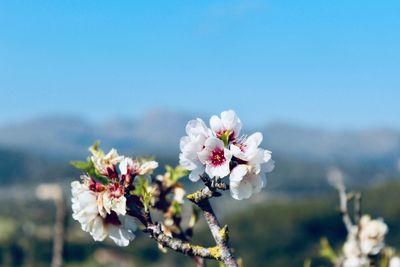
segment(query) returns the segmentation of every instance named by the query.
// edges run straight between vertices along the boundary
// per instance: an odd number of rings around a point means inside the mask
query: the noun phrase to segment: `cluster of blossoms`
[[[186,127],[187,136],[182,137],[180,141],[180,165],[190,171],[189,178],[194,182],[198,181],[202,175],[207,174],[210,178],[220,179],[229,176],[230,193],[233,198],[238,200],[250,198],[252,194],[257,193],[266,185],[266,179],[265,174],[272,171],[274,167],[274,162],[271,158],[271,152],[265,149],[259,148],[263,138],[262,134],[257,132],[249,136],[241,136],[240,133],[242,127],[242,123],[234,111],[230,110],[221,113],[221,117],[215,116],[211,116],[209,129],[203,121],[199,119],[189,121]]]
[[[127,246],[132,239],[136,236],[133,233],[137,227],[134,217],[127,215],[127,196],[131,190],[135,188],[134,181],[136,176],[145,176],[151,173],[159,164],[154,161],[142,162],[128,157],[120,156],[114,148],[106,154],[95,145],[90,149],[92,156],[88,158],[88,162],[76,162],[75,167],[85,170],[85,174],[81,176],[81,181],[75,181],[71,183],[72,191],[72,202],[73,218],[78,221],[81,225],[82,230],[90,233],[94,240],[99,241],[103,241],[108,235],[118,246]]]
[[[346,242],[343,247],[344,258],[343,265],[345,267],[357,267],[370,266],[371,258],[375,257],[381,253],[385,247],[385,236],[388,232],[388,228],[382,219],[372,219],[369,215],[365,215],[361,217],[358,225],[353,227],[352,231],[349,234]]]

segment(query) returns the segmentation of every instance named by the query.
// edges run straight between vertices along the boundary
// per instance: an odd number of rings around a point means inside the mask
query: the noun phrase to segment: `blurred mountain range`
[[[139,118],[128,120],[115,120],[98,124],[92,123],[79,117],[57,116],[43,117],[0,127],[0,146],[9,149],[16,149],[53,158],[74,158],[81,157],[87,154],[87,147],[100,139],[105,149],[113,147],[124,153],[131,155],[154,155],[169,158],[177,158],[179,151],[179,138],[184,135],[185,126],[188,120],[195,118],[191,114],[174,112],[168,110],[158,109],[147,112]],[[282,123],[269,123],[260,129],[264,136],[263,146],[273,151],[274,155],[313,161],[334,162],[339,161],[353,162],[363,160],[391,160],[394,165],[400,155],[400,131],[393,129],[377,129],[332,131]],[[252,129],[246,128],[244,132],[251,133]]]

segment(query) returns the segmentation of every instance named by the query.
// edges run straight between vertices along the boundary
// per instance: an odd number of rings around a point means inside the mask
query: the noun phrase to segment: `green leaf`
[[[82,161],[71,161],[70,164],[74,167],[86,173],[92,178],[96,181],[101,183],[105,185],[106,184],[108,184],[108,178],[102,175],[98,172],[90,158],[91,157],[88,157],[86,162]]]
[[[165,166],[166,170],[166,171],[169,175],[168,187],[169,186],[171,186],[175,184],[182,178],[186,176],[188,176],[189,172],[183,167],[179,165],[174,168],[172,166],[168,165]]]
[[[135,185],[135,189],[131,193],[142,198],[144,207],[146,211],[148,211],[151,199],[151,194],[149,191],[149,183],[147,178],[145,177],[138,177],[136,180]]]
[[[329,243],[328,239],[326,238],[322,238],[320,241],[320,256],[328,260],[332,263],[335,264],[337,261],[337,256],[336,254]]]
[[[303,267],[311,267],[311,263],[312,263],[311,259],[306,259],[304,262]]]
[[[83,171],[87,172],[91,170],[92,168],[93,167],[94,167],[92,162],[90,161],[85,161],[87,162],[81,161],[71,161],[70,164],[77,169],[83,170]]]
[[[100,149],[100,142],[98,139],[90,148],[89,146],[89,151],[94,155],[96,155],[100,157],[104,156],[105,155],[103,150]]]
[[[174,215],[179,216],[181,215],[182,211],[182,206],[179,202],[175,201],[173,201],[171,205]]]

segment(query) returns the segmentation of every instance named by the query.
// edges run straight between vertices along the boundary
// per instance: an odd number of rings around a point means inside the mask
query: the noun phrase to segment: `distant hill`
[[[187,121],[196,117],[189,114],[169,111],[169,110],[158,109],[147,112],[139,118],[128,120],[115,120],[98,124],[92,123],[81,118],[64,116],[54,116],[40,118],[5,126],[0,126],[0,146],[21,149],[54,157],[74,157],[85,155],[87,147],[97,140],[101,140],[105,147],[115,147],[124,152],[138,154],[154,154],[158,156],[177,157],[179,138],[184,135],[185,126]],[[378,159],[393,160],[400,158],[400,131],[393,129],[371,129],[355,131],[331,131],[284,123],[271,123],[260,129],[264,135],[264,145],[278,155],[284,157],[289,156],[304,159],[327,161],[352,161]],[[247,133],[252,133],[250,129]]]
[[[67,163],[73,159],[84,159],[87,155],[87,148],[97,140],[101,140],[105,150],[115,146],[121,153],[128,155],[155,155],[162,165],[166,163],[176,164],[178,160],[179,140],[184,134],[186,122],[195,117],[190,114],[160,110],[149,111],[139,118],[130,120],[116,120],[95,124],[78,117],[59,116],[45,117],[0,127],[0,163],[1,178],[13,182],[9,178],[41,181],[56,177],[65,177],[72,171]],[[263,146],[273,151],[273,157],[277,162],[276,169],[270,176],[270,187],[280,191],[293,191],[306,193],[319,192],[326,187],[325,177],[327,169],[333,166],[338,166],[344,170],[355,184],[365,184],[393,179],[398,176],[400,152],[400,131],[392,129],[374,129],[359,131],[332,131],[303,127],[297,125],[281,123],[272,123],[260,128],[264,135],[264,142]],[[251,129],[243,132],[251,133]]]

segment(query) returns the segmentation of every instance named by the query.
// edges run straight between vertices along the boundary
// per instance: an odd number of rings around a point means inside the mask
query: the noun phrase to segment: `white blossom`
[[[180,141],[180,164],[190,172],[189,179],[195,182],[198,181],[201,175],[205,173],[210,177],[220,179],[229,176],[231,194],[234,199],[246,199],[258,192],[266,185],[266,179],[265,174],[274,170],[274,162],[271,158],[271,153],[270,151],[259,148],[263,138],[261,133],[257,132],[247,137],[239,137],[242,127],[242,122],[233,110],[228,110],[221,113],[220,117],[216,116],[212,116],[210,120],[210,130],[201,119],[189,121],[186,127],[187,136],[182,137]]]
[[[266,178],[265,174],[272,171],[274,167],[274,162],[271,158],[271,152],[266,150],[261,149],[258,147],[262,141],[262,133],[256,133],[239,143],[231,145],[231,150],[236,158],[238,158],[245,163],[240,164],[233,168],[230,175],[230,189],[232,197],[239,200],[251,198],[252,194],[260,192],[262,188],[266,186]]]
[[[132,233],[137,229],[133,217],[126,215],[126,200],[120,188],[114,185],[106,186],[100,185],[86,176],[82,176],[82,183],[75,181],[71,183],[72,193],[72,208],[73,212],[72,217],[80,223],[83,231],[89,232],[95,241],[103,241],[108,235],[118,246],[127,246],[132,239],[136,236]]]
[[[209,137],[204,144],[204,148],[201,152],[197,153],[200,160],[205,166],[205,172],[211,177],[217,177],[222,178],[228,175],[230,172],[229,164],[232,156],[231,152],[226,148],[224,147],[224,143],[219,139],[215,137]]]
[[[189,175],[190,180],[195,182],[200,179],[200,175],[204,173],[205,169],[204,164],[200,160],[198,154],[200,152],[203,150],[204,144],[207,138],[211,136],[211,131],[205,124],[201,119],[196,119],[188,122],[186,129],[187,136],[182,137],[180,141],[180,148],[181,152],[179,156],[180,161],[180,165],[192,172]]]
[[[400,267],[400,258],[395,256],[396,257],[393,257],[391,258],[389,263],[389,267]]]
[[[343,262],[343,267],[370,267],[368,258],[364,257],[358,258],[360,257],[353,257],[349,258],[346,258]]]
[[[91,149],[90,151],[92,152],[91,160],[93,163],[95,167],[101,174],[106,175],[111,171],[115,171],[115,166],[119,163],[124,159],[124,157],[119,155],[116,149],[111,149],[105,156],[103,152],[97,151]]]
[[[385,236],[388,231],[388,227],[383,221],[382,219],[374,219],[373,221],[369,215],[364,215],[360,220],[360,233],[359,231],[360,246],[363,253],[369,255],[375,255],[379,253],[383,249],[385,245],[384,240]]]
[[[220,117],[213,115],[210,120],[210,125],[212,130],[215,134],[217,137],[221,137],[223,135],[227,135],[229,139],[230,140],[231,140],[238,137],[240,133],[242,126],[242,124],[240,120],[236,114],[233,110],[229,110],[227,111],[223,111],[220,115]]]

